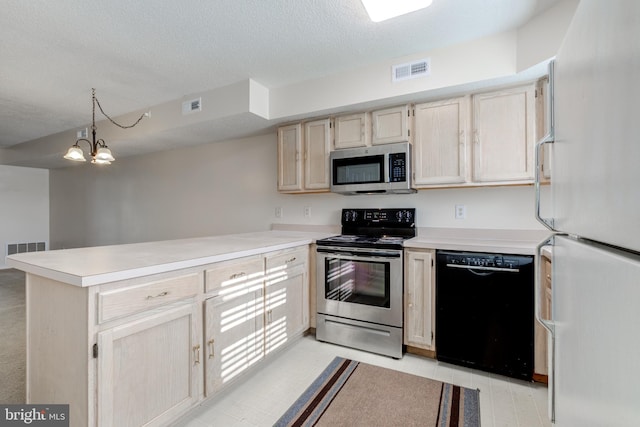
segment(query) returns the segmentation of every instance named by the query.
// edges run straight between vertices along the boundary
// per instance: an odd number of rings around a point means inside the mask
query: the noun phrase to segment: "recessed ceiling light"
[[[432,0],[361,0],[370,17],[373,22],[378,22],[425,8],[431,5]]]

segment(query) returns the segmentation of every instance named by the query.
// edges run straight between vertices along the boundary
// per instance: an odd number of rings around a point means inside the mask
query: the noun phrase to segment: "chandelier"
[[[96,139],[95,109],[97,104],[100,111],[111,123],[123,129],[132,128],[138,124],[144,117],[148,117],[148,112],[143,113],[136,122],[128,126],[124,126],[116,122],[104,112],[95,94],[96,91],[94,87],[92,90],[92,103],[93,103],[91,132],[92,132],[92,141],[85,138],[78,138],[74,145],[70,147],[64,157],[65,159],[82,162],[86,161],[83,150],[79,147],[80,142],[84,142],[88,143],[90,147],[91,163],[96,164],[109,164],[115,160],[110,150],[103,139]]]

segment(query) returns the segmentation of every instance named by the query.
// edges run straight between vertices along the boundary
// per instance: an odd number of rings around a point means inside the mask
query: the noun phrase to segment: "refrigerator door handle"
[[[548,229],[554,232],[559,231],[554,228],[554,222],[553,218],[541,218],[541,167],[542,157],[541,153],[543,145],[554,143],[555,139],[554,105],[554,61],[549,62],[549,116],[550,120],[549,131],[541,140],[536,143],[534,152],[535,164],[535,218]]]
[[[541,151],[543,146],[548,143],[554,143],[554,138],[551,132],[536,143],[535,150],[535,218],[547,228],[554,232],[559,231],[554,228],[554,218],[545,218],[541,217],[541,156],[542,158]]]
[[[536,263],[534,276],[535,302],[534,300],[535,310],[535,319],[549,332],[551,340],[549,376],[549,406],[551,422],[555,424],[555,334],[555,322],[551,319],[544,319],[542,316],[542,294],[541,290],[542,283],[541,266],[542,248],[545,246],[553,246],[555,241],[555,237],[561,234],[554,234],[538,244],[536,251]]]

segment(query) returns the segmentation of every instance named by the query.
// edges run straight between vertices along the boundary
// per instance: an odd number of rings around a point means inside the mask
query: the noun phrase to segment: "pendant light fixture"
[[[103,139],[96,139],[95,109],[97,105],[103,115],[116,126],[124,129],[131,128],[137,125],[143,118],[148,116],[148,112],[143,113],[134,124],[127,126],[120,125],[116,122],[104,112],[95,94],[96,91],[94,87],[92,90],[92,124],[91,129],[92,137],[91,141],[85,138],[78,138],[74,145],[70,147],[64,157],[65,159],[83,162],[86,160],[83,150],[80,148],[79,143],[84,142],[88,143],[90,147],[91,163],[98,164],[109,164],[115,160],[110,150]]]

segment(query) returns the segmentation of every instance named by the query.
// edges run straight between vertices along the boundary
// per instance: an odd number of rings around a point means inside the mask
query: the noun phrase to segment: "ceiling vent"
[[[198,112],[202,111],[201,97],[195,99],[183,102],[182,105],[182,114],[184,115],[196,112]]]
[[[428,58],[409,63],[394,65],[392,68],[392,80],[393,82],[421,77],[426,76],[430,74],[430,59]]]

